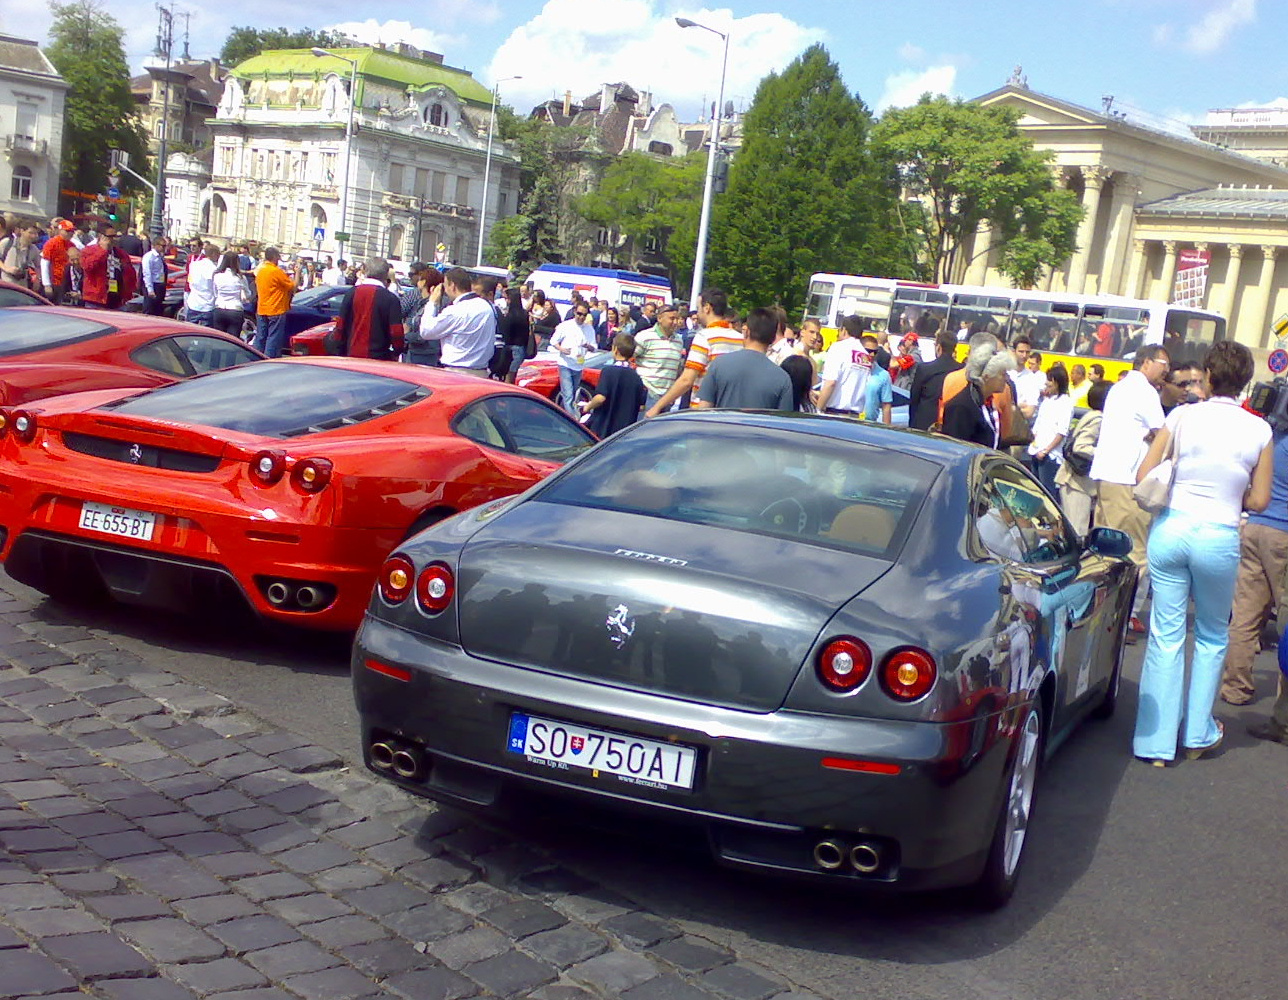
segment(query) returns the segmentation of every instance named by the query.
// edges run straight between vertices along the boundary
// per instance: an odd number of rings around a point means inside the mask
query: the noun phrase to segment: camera
[[[1259,414],[1270,424],[1273,431],[1278,434],[1288,431],[1288,378],[1281,376],[1267,382],[1256,383],[1252,388],[1247,401],[1248,408]]]

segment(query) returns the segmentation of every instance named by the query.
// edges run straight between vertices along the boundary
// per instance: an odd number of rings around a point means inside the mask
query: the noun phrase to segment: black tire
[[[1013,894],[1021,870],[1041,763],[1045,736],[1040,701],[1033,700],[1016,736],[1017,744],[1011,765],[1007,772],[1006,785],[988,857],[981,877],[973,888],[972,899],[982,909],[996,910],[1007,904]]]
[[[575,402],[580,410],[579,404],[583,403],[589,403],[595,394],[595,389],[586,382],[580,381],[575,393]]]
[[[429,527],[454,515],[456,511],[443,508],[435,508],[421,514],[411,526],[404,537],[404,542]]]

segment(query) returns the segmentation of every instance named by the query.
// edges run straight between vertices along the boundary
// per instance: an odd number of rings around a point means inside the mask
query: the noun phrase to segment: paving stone
[[[0,912],[57,907],[72,907],[75,901],[53,888],[38,883],[0,884]]]
[[[20,676],[0,680],[0,697],[12,699],[14,696],[33,691],[52,690],[52,686],[37,678],[18,675]]]
[[[316,834],[294,822],[290,822],[242,834],[242,838],[252,846],[266,853],[271,854],[316,841]]]
[[[83,902],[86,906],[113,924],[121,921],[172,916],[172,910],[155,897],[139,893],[86,897]]]
[[[103,835],[85,838],[82,842],[85,847],[108,860],[116,860],[165,852],[165,846],[159,841],[140,831],[126,831],[126,832]]]
[[[10,703],[29,712],[34,708],[59,704],[75,700],[73,696],[51,684],[43,687],[11,695],[7,698]]]
[[[515,881],[518,891],[546,894],[566,894],[593,891],[596,887],[592,881],[562,866],[553,866],[525,874]]]
[[[104,981],[95,987],[106,1000],[192,1000],[193,996],[191,992],[168,980],[160,978],[149,978],[145,979],[129,979]]]
[[[27,947],[26,941],[18,936],[13,930],[8,927],[0,925],[0,950],[4,950],[16,948],[23,948]]]
[[[111,807],[114,811],[131,818],[138,818],[179,813],[182,807],[167,797],[156,793],[148,792],[112,802]]]
[[[208,927],[207,932],[220,941],[235,955],[301,940],[301,936],[294,927],[279,918],[266,914],[259,914],[231,920]]]
[[[255,905],[243,897],[233,893],[175,901],[173,906],[184,918],[194,925],[204,927],[208,925],[252,915],[258,913]]]
[[[772,980],[742,964],[728,964],[707,973],[699,979],[702,986],[739,1000],[765,1000],[782,992],[784,988],[784,984]]]
[[[240,879],[233,884],[235,889],[254,901],[260,901],[304,895],[314,891],[313,886],[297,876],[283,872]]]
[[[523,947],[538,957],[561,969],[586,960],[607,950],[609,944],[602,936],[587,928],[573,924],[564,926],[538,933],[524,939]]]
[[[598,1000],[592,994],[578,987],[561,984],[556,984],[543,987],[530,994],[531,1000]]]
[[[468,916],[434,901],[402,911],[382,916],[380,922],[396,932],[412,940],[421,941],[434,940],[462,930],[472,925],[472,921]]]
[[[73,795],[39,799],[26,804],[28,809],[42,817],[50,820],[72,815],[91,813],[101,808],[97,804],[90,802]]]
[[[74,988],[78,985],[74,978],[44,955],[31,951],[5,951],[1,960],[3,964],[3,982],[0,986],[6,996],[41,995]]]
[[[206,729],[207,737],[204,741],[191,743],[176,747],[183,757],[200,766],[204,766],[215,760],[236,755],[243,752],[242,748],[236,741],[220,737]]]
[[[734,957],[730,952],[694,938],[685,937],[660,943],[652,950],[653,954],[688,972],[704,972],[732,961]]]
[[[410,1000],[457,1000],[475,995],[478,990],[471,982],[459,974],[443,969],[430,968],[405,973],[386,980],[384,986],[397,992]]]
[[[49,771],[44,767],[29,761],[15,761],[0,765],[0,782],[47,779],[49,778]]]
[[[136,881],[144,888],[167,900],[171,900],[218,894],[226,891],[224,884],[182,859],[174,856],[163,856],[145,859],[128,859],[117,863],[115,867],[119,872]]]
[[[261,989],[240,990],[235,993],[220,993],[213,1000],[297,1000],[297,998],[282,990],[270,987]]]
[[[478,878],[478,871],[465,862],[444,855],[409,864],[398,870],[400,875],[432,891],[454,888],[468,883]]]
[[[57,818],[51,821],[54,825],[72,837],[84,837],[123,832],[133,829],[133,825],[119,816],[105,812],[98,812]]]
[[[406,865],[424,860],[428,857],[442,852],[441,845],[423,845],[411,838],[402,835],[400,839],[381,844],[368,849],[365,853],[368,860],[392,871],[397,870]]]
[[[312,882],[325,892],[336,893],[379,884],[385,881],[386,876],[379,870],[363,864],[352,864],[326,870],[312,877]]]
[[[695,987],[674,974],[667,973],[622,993],[622,1000],[714,1000],[715,994]]]
[[[344,847],[325,842],[301,846],[277,854],[275,859],[278,863],[296,872],[303,874],[313,874],[337,867],[358,862],[358,856]]]
[[[113,726],[110,721],[97,719],[87,721],[86,730],[80,740],[85,746],[95,749],[130,744],[139,742],[138,738],[128,730]],[[98,723],[98,729],[89,729],[89,722]],[[69,724],[68,729],[74,731],[79,731],[78,727]]]
[[[209,825],[199,818],[188,813],[171,813],[173,814],[148,817],[140,817],[136,819],[137,825],[152,836],[161,838],[206,831],[210,829]]]
[[[147,715],[158,714],[165,711],[165,707],[155,699],[141,697],[119,702],[106,706],[99,710],[104,717],[113,720],[123,722],[131,722]]]
[[[301,783],[301,779],[293,773],[281,768],[274,767],[269,770],[250,774],[233,780],[231,784],[246,795],[258,799],[270,794],[294,787]]]
[[[659,969],[644,956],[618,948],[573,966],[566,973],[570,979],[598,990],[609,996],[616,996],[658,975]]]
[[[245,961],[273,980],[281,979],[289,976],[331,968],[341,964],[339,959],[310,942],[298,941],[264,949],[244,955]]]
[[[567,922],[565,917],[552,908],[535,900],[520,900],[488,910],[482,914],[482,918],[492,924],[515,940],[521,939],[529,935],[559,927]]]
[[[274,764],[296,773],[310,773],[340,767],[343,762],[340,756],[332,752],[316,746],[305,746],[282,751],[272,755],[271,759]]]
[[[311,784],[299,784],[261,797],[264,804],[288,814],[300,813],[305,810],[334,800],[333,796]]]
[[[165,840],[166,847],[190,857],[203,857],[241,851],[243,847],[241,842],[226,834],[211,831],[180,835]]]
[[[230,833],[237,834],[261,830],[281,825],[286,819],[284,814],[266,807],[254,807],[215,818],[220,827]]]
[[[235,958],[221,958],[206,962],[168,966],[164,967],[164,974],[201,996],[268,985],[267,980],[258,972]]]
[[[52,726],[61,724],[72,720],[89,718],[97,715],[99,711],[79,700],[71,699],[64,702],[48,706],[37,706],[29,709],[31,717],[39,722]]]
[[[144,743],[105,748],[99,751],[102,756],[119,764],[130,763],[142,763],[162,759],[169,759],[170,755],[167,750]]]
[[[140,953],[123,942],[114,933],[100,932],[45,938],[41,947],[55,960],[83,980],[95,980],[105,978],[118,978],[131,975],[142,976],[151,975],[153,964]]]
[[[150,733],[151,738],[170,749],[181,749],[218,739],[213,732],[200,724],[192,723],[181,723],[173,726],[155,730]],[[140,720],[140,726],[147,725],[151,720]],[[232,753],[238,752],[234,746]]]
[[[342,894],[341,898],[358,909],[373,916],[380,916],[409,908],[424,901],[424,893],[399,882],[388,882],[381,885],[356,890]]]
[[[629,900],[610,890],[597,887],[588,891],[574,893],[556,898],[551,900],[552,905],[573,919],[595,925],[631,911],[632,905]]]
[[[176,800],[184,800],[197,795],[212,793],[224,789],[224,782],[214,776],[199,772],[188,771],[172,777],[153,780],[150,784],[153,789]]]
[[[283,919],[297,925],[306,924],[353,913],[352,908],[332,897],[319,893],[314,893],[309,895],[271,900],[265,903],[265,908],[275,913]]]
[[[442,894],[441,898],[451,906],[464,912],[476,915],[514,900],[513,896],[494,886],[479,881]]]
[[[118,933],[160,962],[166,963],[199,961],[219,957],[225,954],[224,946],[200,930],[177,918],[162,918],[154,920],[139,921],[118,925]]]
[[[183,775],[189,775],[195,773],[190,765],[185,761],[172,757],[163,757],[158,759],[135,762],[123,762],[120,767],[140,780],[147,782],[153,782],[163,779],[168,779]]]
[[[271,861],[259,855],[250,852],[238,851],[239,852],[199,858],[197,862],[221,878],[241,878],[271,873],[276,870]]]
[[[94,688],[83,693],[82,699],[96,706],[105,706],[113,703],[138,697],[140,692],[135,688],[125,684],[112,684]]]
[[[501,954],[467,966],[462,972],[499,996],[507,996],[529,990],[554,981],[559,976],[553,966],[512,949]]]
[[[7,915],[6,919],[20,931],[33,938],[42,938],[84,933],[103,932],[108,929],[104,923],[89,913],[73,909],[57,908],[45,910],[23,910]],[[4,984],[0,978],[0,988]]]
[[[306,740],[291,733],[281,731],[244,737],[237,742],[252,752],[266,756],[294,749],[308,745]]]
[[[0,830],[37,828],[42,825],[41,820],[30,812],[20,808],[12,807],[0,810]]]
[[[68,795],[70,790],[62,782],[51,780],[29,780],[24,781],[0,782],[0,790],[21,802],[28,802],[44,798],[49,798]]]
[[[380,979],[415,969],[429,967],[435,964],[432,959],[405,940],[387,937],[381,940],[339,948],[339,954],[348,962],[365,974]]]
[[[340,967],[332,969],[290,977],[283,982],[283,986],[307,1000],[357,1000],[377,992],[376,984],[351,968]],[[431,1000],[432,994],[419,996],[416,1000]]]
[[[219,790],[183,797],[184,805],[199,816],[210,817],[254,806],[252,801],[240,793],[230,789],[219,789]]]
[[[101,859],[87,852],[76,850],[34,853],[25,856],[28,865],[35,870],[46,874],[87,872],[100,866]]]
[[[388,930],[367,918],[351,914],[305,925],[299,929],[302,933],[328,948],[341,948],[374,942],[388,937]]]
[[[55,875],[52,881],[62,891],[78,895],[100,894],[114,891],[120,884],[119,880],[109,872],[97,871],[75,874]]]
[[[150,794],[150,789],[142,783],[130,778],[120,778],[116,780],[99,782],[82,789],[82,793],[102,802],[111,804],[120,803]]]
[[[319,833],[328,833],[332,830],[350,825],[358,820],[362,814],[340,801],[329,801],[306,809],[296,814],[296,819]]]
[[[252,753],[240,753],[213,761],[204,766],[209,773],[230,780],[271,769],[275,765],[268,759]]]
[[[472,963],[501,954],[511,948],[511,942],[495,930],[482,926],[476,926],[437,941],[426,944],[426,951],[451,969],[459,970]]]
[[[60,831],[46,827],[34,827],[25,829],[7,830],[0,830],[0,847],[11,854],[18,855],[44,851],[66,850],[75,846],[77,842]]]
[[[373,847],[400,839],[403,835],[391,825],[380,820],[363,820],[331,832],[333,838],[353,848],[360,849]]]
[[[603,927],[620,938],[623,943],[631,947],[640,948],[650,948],[662,941],[679,936],[679,929],[644,913],[634,912],[611,918],[603,922]]]
[[[236,709],[230,700],[198,686],[180,682],[168,685],[156,695],[158,701],[176,716],[182,718],[220,716],[232,713]]]
[[[87,765],[80,765],[61,768],[56,771],[56,778],[70,786],[82,786],[98,784],[108,781],[120,780],[121,774],[118,769],[108,764],[98,762]]]

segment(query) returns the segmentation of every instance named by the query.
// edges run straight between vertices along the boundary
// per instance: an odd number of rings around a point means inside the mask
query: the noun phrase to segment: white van
[[[672,290],[669,280],[663,277],[621,270],[572,266],[556,264],[543,264],[527,278],[535,290],[542,290],[548,299],[554,301],[560,308],[561,316],[571,305],[573,291],[579,291],[584,299],[597,298],[616,306],[643,306],[648,300],[660,305],[672,300]]]

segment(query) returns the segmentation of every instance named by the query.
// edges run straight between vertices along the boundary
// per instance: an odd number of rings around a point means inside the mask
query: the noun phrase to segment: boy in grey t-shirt
[[[757,308],[747,316],[744,349],[719,356],[711,361],[697,394],[695,409],[710,407],[744,409],[793,410],[793,397],[791,379],[784,370],[768,359],[767,352],[777,333],[777,317],[769,309]]]

